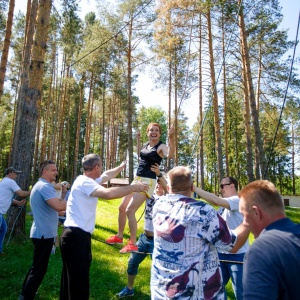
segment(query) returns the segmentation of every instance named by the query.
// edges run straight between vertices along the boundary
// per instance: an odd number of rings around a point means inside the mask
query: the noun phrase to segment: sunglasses
[[[228,183],[224,184],[220,184],[220,188],[223,189],[224,187],[225,186],[233,184],[231,183]]]
[[[51,164],[55,164],[55,162],[51,160],[45,160],[47,161],[43,161],[40,165],[41,173],[43,171],[46,165]]]

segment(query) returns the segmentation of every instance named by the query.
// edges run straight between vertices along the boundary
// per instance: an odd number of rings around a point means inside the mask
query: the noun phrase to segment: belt
[[[147,236],[145,233],[146,238],[150,240],[153,240],[155,238],[152,236]]]

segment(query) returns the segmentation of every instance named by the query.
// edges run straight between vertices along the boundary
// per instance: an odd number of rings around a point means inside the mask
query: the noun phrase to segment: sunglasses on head
[[[51,160],[47,160],[43,162],[42,162],[40,166],[41,171],[43,171],[46,165],[51,164],[55,164],[55,162]]]
[[[231,183],[228,183],[224,184],[220,184],[220,188],[223,189],[224,187],[225,186],[233,184]]]

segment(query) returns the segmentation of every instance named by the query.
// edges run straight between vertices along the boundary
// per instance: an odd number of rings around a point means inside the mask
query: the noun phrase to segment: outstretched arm
[[[158,153],[163,157],[173,158],[174,154],[175,145],[174,134],[174,125],[172,124],[168,132],[168,146],[167,146],[164,144],[160,145],[160,146],[158,149]]]
[[[193,191],[202,198],[207,201],[211,204],[223,207],[229,209],[230,209],[230,206],[227,200],[227,199],[219,197],[214,194],[207,192],[200,188],[193,185]]]
[[[105,171],[101,176],[101,184],[102,184],[110,180],[116,176],[124,169],[126,165],[126,161],[123,161],[118,167]]]
[[[148,191],[149,187],[146,183],[139,182],[139,183],[126,186],[122,187],[117,187],[105,188],[100,186],[99,188],[91,193],[91,196],[101,198],[108,200],[113,199],[120,198],[134,192],[143,192]]]

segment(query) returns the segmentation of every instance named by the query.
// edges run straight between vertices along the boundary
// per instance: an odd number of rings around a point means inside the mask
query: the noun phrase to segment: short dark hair
[[[41,162],[39,167],[40,175],[42,175],[43,170],[46,169],[47,169],[47,165],[54,164],[55,164],[55,162],[51,160],[45,160]]]
[[[102,161],[101,160],[100,156],[96,154],[87,154],[89,155],[85,155],[82,160],[82,166],[84,171],[89,171],[93,170],[95,166],[101,164]]]
[[[234,186],[237,192],[238,188],[238,183],[237,179],[236,179],[233,177],[229,176],[227,177],[222,178],[224,179],[228,178],[229,179],[229,183],[232,184],[234,184]]]

